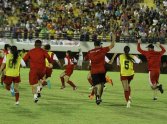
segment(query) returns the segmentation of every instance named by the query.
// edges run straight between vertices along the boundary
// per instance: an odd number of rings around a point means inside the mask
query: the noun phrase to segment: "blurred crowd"
[[[48,39],[65,39],[72,40],[91,41],[97,40],[110,41],[112,32],[116,32],[117,38],[116,38],[118,43],[122,37],[127,38],[131,38],[137,35],[141,36],[143,40],[148,40],[151,38],[152,42],[159,40],[164,42],[167,35],[167,0],[161,1],[158,7],[150,8],[143,4],[139,4],[140,0],[124,0],[127,2],[123,2],[123,0],[104,0],[100,1],[96,0],[0,0],[0,37],[5,37],[12,36],[12,38],[29,39],[37,38]]]

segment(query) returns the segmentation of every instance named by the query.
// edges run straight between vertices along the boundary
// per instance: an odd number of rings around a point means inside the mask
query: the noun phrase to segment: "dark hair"
[[[40,40],[36,40],[35,43],[35,47],[41,47],[42,45],[42,41]]]
[[[5,51],[6,50],[11,47],[9,44],[5,44],[4,47]]]
[[[50,50],[51,47],[50,44],[46,44],[44,47],[45,50]]]
[[[135,61],[132,57],[131,58],[129,54],[130,50],[130,47],[129,46],[125,46],[124,49],[124,51],[126,58],[132,62],[136,62]]]
[[[12,64],[15,65],[17,61],[18,55],[19,57],[18,51],[16,46],[11,46],[10,51],[11,49],[11,54],[13,54]]]
[[[73,56],[71,50],[68,50],[67,52],[71,59]]]

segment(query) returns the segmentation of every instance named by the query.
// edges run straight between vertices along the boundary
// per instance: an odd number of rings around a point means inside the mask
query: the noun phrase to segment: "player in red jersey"
[[[148,63],[149,79],[151,87],[152,88],[154,93],[153,98],[153,100],[157,100],[157,90],[158,90],[162,93],[164,92],[162,86],[162,84],[159,84],[158,79],[159,81],[160,69],[161,59],[162,55],[166,52],[165,48],[161,45],[159,44],[161,43],[157,42],[157,47],[158,45],[161,49],[161,51],[156,51],[154,50],[154,46],[153,44],[149,44],[148,47],[147,45],[148,51],[142,50],[140,46],[141,42],[141,39],[138,39],[138,42],[137,49],[140,53],[146,57]]]
[[[98,106],[101,102],[102,101],[101,98],[103,91],[104,85],[106,81],[105,74],[106,74],[105,63],[105,57],[106,53],[110,51],[110,49],[112,49],[114,47],[115,43],[115,36],[113,32],[112,39],[113,37],[111,44],[107,47],[101,47],[101,42],[99,41],[95,41],[94,44],[95,48],[89,51],[88,52],[86,56],[85,55],[85,60],[87,60],[91,61],[91,75],[94,88],[93,87],[96,98],[96,103]]]
[[[34,96],[34,100],[35,104],[38,100],[37,92],[38,94],[37,87],[42,83],[41,81],[46,73],[46,68],[45,61],[46,57],[49,63],[50,63],[50,67],[52,67],[52,66],[51,62],[52,63],[51,59],[48,54],[45,50],[41,48],[42,44],[43,43],[39,40],[36,40],[35,43],[35,48],[32,49],[25,55],[24,60],[25,61],[31,60],[29,61],[30,63],[30,67],[29,78],[29,82],[32,87],[32,92]]]
[[[5,43],[4,48],[1,52],[1,56],[2,55],[0,59],[0,63],[1,61],[0,65],[1,63],[2,65],[3,57],[3,56],[8,55],[6,54],[10,53],[10,47],[12,47],[8,44],[6,44]],[[4,79],[5,79],[4,70],[2,70],[1,81],[1,85],[3,85]],[[4,67],[4,69],[5,69],[5,68]]]
[[[61,73],[60,77],[62,85],[61,88],[62,89],[66,88],[65,87],[65,83],[67,83],[74,88],[72,89],[74,90],[78,89],[77,88],[75,84],[71,81],[69,79],[73,72],[75,65],[77,62],[77,61],[72,55],[72,53],[69,49],[66,53],[66,57],[64,58],[65,64],[64,63],[65,69],[66,70],[62,73]]]
[[[110,61],[105,55],[105,63],[106,67],[105,65],[106,69],[106,74],[107,72],[111,67],[111,65],[112,65],[117,54],[116,52],[112,57]],[[91,72],[89,72],[88,75],[88,80],[91,86],[90,90],[91,88],[92,90],[89,96],[90,99],[93,99],[94,95],[93,85],[92,81]],[[106,79],[106,83],[108,83],[112,85],[113,85],[113,82],[111,78],[110,80],[110,78],[107,74]],[[106,86],[105,87],[106,89]]]

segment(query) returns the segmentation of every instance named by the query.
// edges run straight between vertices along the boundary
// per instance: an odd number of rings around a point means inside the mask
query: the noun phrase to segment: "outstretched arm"
[[[108,64],[113,64],[115,58],[117,54],[118,53],[114,53],[113,57],[111,59]]]
[[[141,39],[138,39],[137,49],[141,54],[145,54],[146,51],[142,50],[140,45],[141,43]]]
[[[156,45],[161,48],[161,51],[160,52],[162,56],[166,51],[164,47],[159,43],[161,42],[157,42]]]
[[[112,41],[110,45],[109,46],[108,45],[109,49],[111,49],[115,46],[116,38],[116,34],[113,30],[112,37]]]

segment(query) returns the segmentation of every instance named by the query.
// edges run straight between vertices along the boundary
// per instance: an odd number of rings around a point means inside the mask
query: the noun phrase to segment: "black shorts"
[[[105,83],[106,81],[105,74],[107,73],[100,73],[98,74],[91,74],[93,85],[94,86],[101,83]]]

